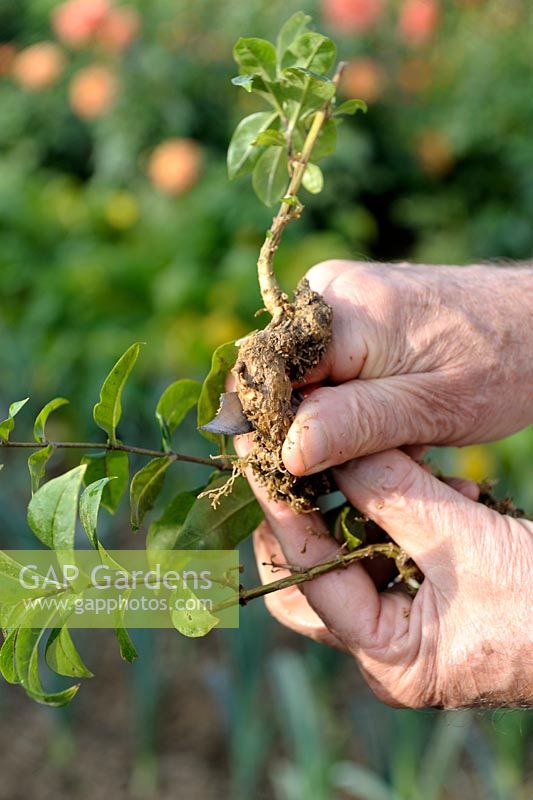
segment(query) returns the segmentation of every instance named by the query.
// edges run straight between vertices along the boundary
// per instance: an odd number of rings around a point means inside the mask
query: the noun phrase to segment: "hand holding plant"
[[[46,405],[35,421],[33,442],[15,442],[10,438],[25,400],[13,403],[0,427],[2,447],[34,450],[29,459],[32,495],[27,520],[38,540],[51,550],[74,549],[78,511],[92,547],[105,559],[96,524],[100,507],[114,514],[129,486],[132,531],[137,531],[154,508],[174,462],[188,461],[211,468],[211,478],[196,492],[179,492],[148,529],[147,549],[210,550],[234,548],[260,524],[263,514],[243,473],[248,475],[274,533],[285,550],[285,567],[271,557],[275,546],[265,522],[257,539],[260,566],[283,570],[270,584],[247,590],[237,584],[230,603],[244,605],[251,599],[309,583],[305,593],[318,618],[298,594],[297,613],[286,613],[287,593],[269,601],[278,618],[354,652],[382,697],[390,702],[456,704],[477,699],[521,701],[530,690],[527,673],[521,680],[512,672],[522,664],[516,652],[509,661],[493,660],[507,672],[492,690],[475,670],[470,675],[480,692],[455,693],[454,686],[464,678],[464,670],[446,672],[442,659],[455,659],[454,621],[467,612],[471,629],[489,613],[476,601],[464,606],[488,564],[475,558],[474,529],[480,525],[486,550],[499,560],[506,530],[520,553],[530,539],[530,524],[495,514],[436,480],[406,456],[394,450],[333,471],[323,471],[354,456],[397,445],[466,440],[469,404],[455,434],[450,425],[434,434],[425,393],[401,390],[402,403],[382,403],[397,382],[420,380],[420,363],[407,370],[412,338],[399,339],[406,352],[395,352],[400,321],[411,334],[418,297],[406,277],[405,307],[394,313],[398,295],[383,281],[360,268],[361,284],[346,279],[344,267],[333,264],[315,270],[299,284],[291,300],[282,292],[275,277],[274,258],[284,230],[304,212],[303,190],[317,194],[324,184],[318,161],[334,151],[340,117],[365,108],[357,99],[338,105],[336,95],[342,64],[335,68],[336,49],[332,41],[309,29],[310,17],[298,12],[283,27],[275,45],[261,39],[239,39],[234,50],[241,73],[232,82],[268,104],[239,123],[229,147],[228,162],[230,178],[251,172],[254,190],[266,205],[280,204],[260,250],[257,268],[264,308],[272,317],[266,327],[247,336],[237,349],[233,341],[218,348],[204,384],[184,378],[168,386],[155,409],[162,444],[153,450],[125,443],[119,437],[123,389],[140,353],[140,344],[132,345],[114,366],[104,382],[92,416],[107,440],[92,442],[53,442],[46,435],[46,419],[67,401],[59,396]],[[38,671],[38,652],[45,630],[20,625],[20,608],[2,599],[0,617],[5,639],[0,654],[0,670],[8,682],[21,684],[33,699],[56,706],[71,701],[78,686],[54,694],[43,690]],[[90,677],[70,638],[67,619],[47,637],[47,665],[61,674]],[[172,438],[188,412],[196,407],[198,428],[219,451],[208,459],[175,451]],[[493,595],[504,623],[510,618],[507,599],[522,591],[523,575],[509,568],[484,588]],[[79,465],[44,484],[48,462],[61,449],[86,451]],[[316,509],[318,498],[339,486],[348,500],[326,514],[336,545]],[[183,634],[201,636],[216,624],[216,618],[201,615],[174,623]],[[522,402],[515,418],[476,428],[476,441],[524,423]],[[426,395],[439,398],[439,370],[449,378],[449,347],[438,369],[426,364],[430,382]],[[227,452],[227,435],[251,431],[249,445],[235,456]],[[382,334],[387,314],[393,321],[388,346],[371,352],[371,332]],[[317,457],[316,418],[329,427],[330,451]],[[327,379],[343,386],[323,386],[302,401],[293,386]],[[123,658],[131,661],[137,654],[124,626],[118,625],[117,636]],[[396,591],[379,595],[376,588],[394,581],[415,594],[423,578],[418,568],[427,576],[415,599]],[[346,316],[346,298],[336,291],[344,282],[362,318]],[[387,302],[373,329],[372,305],[379,286]],[[130,455],[146,456],[151,460],[129,480]],[[424,320],[420,326],[422,361],[431,355]],[[17,565],[0,553],[0,573],[11,576]],[[233,369],[235,392],[225,393],[225,380]],[[380,581],[376,576],[380,555],[388,559]],[[357,295],[366,281],[373,286],[366,297]],[[350,427],[361,421],[364,435],[359,437]],[[447,564],[464,564],[467,575]],[[412,666],[411,684],[402,674]],[[416,401],[413,415],[408,404],[411,395]],[[485,372],[470,370],[479,382]],[[470,496],[478,490],[461,486]]]

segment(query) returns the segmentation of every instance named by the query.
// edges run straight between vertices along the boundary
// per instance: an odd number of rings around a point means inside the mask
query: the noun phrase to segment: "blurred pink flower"
[[[376,26],[383,13],[386,0],[322,0],[322,11],[325,22],[340,32],[351,33],[364,32]]]
[[[58,38],[71,47],[77,49],[82,48],[90,43],[97,30],[104,20],[110,9],[110,0],[68,0],[53,11],[52,16],[52,27]]]
[[[435,30],[439,20],[440,14],[440,7],[437,0],[405,0],[400,10],[399,27],[399,33],[406,43],[412,46],[416,46],[422,44],[429,39]]]

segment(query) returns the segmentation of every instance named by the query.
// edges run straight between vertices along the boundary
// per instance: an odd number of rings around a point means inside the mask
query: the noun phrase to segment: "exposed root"
[[[210,498],[212,507],[216,510],[222,498],[231,494],[232,489],[235,482],[238,477],[245,474],[245,470],[248,465],[248,456],[241,458],[237,458],[232,465],[232,472],[225,483],[222,486],[215,489],[208,489],[200,493],[196,498],[199,499],[206,497]]]
[[[296,478],[285,469],[281,456],[281,449],[294,416],[292,405],[292,384],[319,362],[331,338],[332,310],[319,294],[311,290],[307,281],[303,280],[298,286],[292,303],[285,302],[282,314],[276,316],[266,328],[247,337],[242,343],[234,371],[239,397],[245,414],[255,427],[252,449],[248,457],[248,463],[261,484],[267,487],[270,498],[287,500],[297,511],[309,511],[314,508],[316,497],[327,490],[328,480],[325,475],[308,478]]]
[[[480,493],[479,502],[496,511],[502,514],[517,518],[523,518],[526,516],[524,511],[515,506],[511,498],[507,497],[499,499],[494,496],[491,491],[496,482],[487,479],[480,484]]]

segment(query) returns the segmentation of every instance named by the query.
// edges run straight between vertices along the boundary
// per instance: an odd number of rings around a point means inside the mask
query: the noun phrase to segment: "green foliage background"
[[[201,378],[207,371],[213,348],[249,330],[259,299],[253,265],[271,214],[255,200],[248,179],[228,183],[224,153],[237,120],[257,109],[246,93],[232,86],[231,48],[238,35],[272,36],[292,11],[303,8],[320,17],[320,5],[312,2],[185,0],[134,2],[142,18],[142,35],[120,58],[89,49],[67,52],[64,76],[48,91],[29,92],[6,75],[0,78],[0,404],[6,408],[13,399],[30,395],[33,412],[58,393],[72,401],[48,422],[53,439],[81,439],[95,436],[90,413],[110,364],[134,341],[147,342],[125,394],[122,439],[150,447],[159,439],[153,409],[163,388],[178,377]],[[396,25],[398,3],[391,0],[377,28],[367,34],[333,35],[346,59],[370,58],[379,68],[383,85],[367,116],[344,122],[336,155],[323,163],[327,186],[321,196],[307,198],[304,218],[288,231],[278,259],[280,275],[288,290],[313,262],[336,257],[452,263],[491,259],[530,259],[533,251],[533,144],[532,50],[533,12],[526,1],[490,0],[469,3],[443,2],[439,26],[428,43],[413,50],[399,41]],[[440,797],[440,785],[422,776],[432,769],[425,743],[440,735],[460,763],[471,794],[452,783],[446,797],[526,797],[528,722],[523,716],[467,719],[464,739],[450,743],[452,726],[432,717],[382,709],[361,688],[345,703],[329,678],[344,669],[336,655],[284,638],[299,654],[281,652],[276,634],[261,635],[268,623],[259,610],[243,613],[242,637],[224,636],[231,653],[216,689],[227,723],[232,792],[244,796],[260,783],[266,797],[304,796],[302,787],[317,786],[307,797],[329,797],[333,766],[348,758],[373,769],[399,797]],[[533,511],[531,430],[489,447],[440,452],[434,456],[446,469],[479,478],[489,475],[500,478],[499,492],[511,492],[528,511]],[[203,148],[203,167],[195,187],[179,197],[167,197],[146,176],[151,151],[173,136],[191,138]],[[108,64],[119,75],[120,87],[115,107],[95,122],[82,121],[68,106],[69,81],[78,70],[94,62]],[[25,463],[9,452],[0,484],[1,546],[23,546],[29,488]],[[0,7],[0,39],[21,47],[55,37],[50,27],[51,0],[4,0]],[[260,698],[266,686],[295,717],[283,746],[287,768],[276,781],[264,777],[279,756]],[[143,707],[132,689],[140,730],[145,730],[159,706]],[[201,454],[192,423],[182,432],[178,447]],[[17,438],[30,438],[30,418],[25,408],[17,418]],[[187,489],[198,484],[198,471],[180,468],[179,479]],[[298,689],[308,710],[291,711],[289,700]],[[139,736],[139,753],[154,759],[155,745]],[[406,87],[405,75],[410,72],[425,78],[416,89]],[[109,538],[124,540],[128,533],[109,526]],[[148,674],[137,674],[138,685],[146,685]],[[311,762],[321,774],[305,772]],[[353,753],[353,738],[362,746]]]

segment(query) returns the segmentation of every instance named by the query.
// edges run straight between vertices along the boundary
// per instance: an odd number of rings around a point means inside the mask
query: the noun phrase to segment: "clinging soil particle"
[[[287,471],[282,462],[281,449],[294,416],[292,401],[292,383],[299,380],[320,361],[331,339],[332,309],[319,294],[313,291],[305,278],[298,286],[292,303],[285,303],[282,314],[263,330],[250,335],[241,346],[234,370],[237,384],[236,388],[245,414],[254,426],[253,445],[247,461],[261,484],[267,487],[271,498],[288,500],[296,510],[307,511],[313,509],[317,495],[326,492],[329,484],[325,474],[297,479]]]

